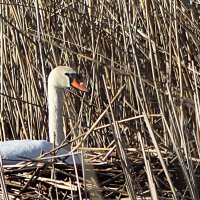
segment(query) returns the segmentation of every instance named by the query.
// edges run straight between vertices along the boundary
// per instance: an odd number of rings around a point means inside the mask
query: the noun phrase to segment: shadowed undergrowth
[[[67,140],[70,144],[82,150],[87,164],[84,168],[70,168],[65,164],[51,162],[34,166],[30,163],[20,170],[20,166],[4,167],[5,180],[1,180],[2,186],[7,186],[7,190],[2,187],[4,198],[7,193],[11,199],[15,196],[19,198],[64,199],[82,199],[87,197],[91,199],[121,199],[125,198],[138,199],[199,199],[199,191],[200,115],[199,86],[200,80],[199,64],[200,60],[199,47],[200,26],[199,21],[199,3],[193,4],[183,0],[171,1],[155,0],[151,1],[137,0],[107,1],[103,0],[65,1],[27,1],[2,1],[0,9],[0,59],[1,63],[0,84],[0,139],[48,139],[47,86],[47,78],[50,71],[58,65],[68,65],[81,72],[90,90],[89,94],[82,94],[70,89],[66,94],[63,117]],[[52,168],[56,177],[51,175]]]

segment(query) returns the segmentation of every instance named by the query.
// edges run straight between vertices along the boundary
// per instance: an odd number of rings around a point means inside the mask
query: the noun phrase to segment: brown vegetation
[[[71,132],[67,136],[67,141],[77,149],[82,149],[87,165],[81,169],[68,166],[64,164],[51,162],[45,163],[26,162],[25,164],[1,168],[2,173],[1,180],[3,198],[36,199],[72,199],[94,198],[99,199],[199,199],[200,171],[199,165],[200,145],[200,103],[199,99],[200,87],[200,45],[199,2],[190,4],[191,1],[181,0],[170,1],[164,0],[121,0],[47,1],[41,0],[31,1],[27,0],[21,1],[2,0],[0,6],[0,59],[1,63],[0,74],[0,139],[48,139],[47,112],[47,77],[51,69],[59,65],[70,65],[82,73],[91,89],[90,94],[79,94],[73,90],[66,92],[65,113],[64,117],[66,132]],[[52,169],[54,173],[50,176]]]

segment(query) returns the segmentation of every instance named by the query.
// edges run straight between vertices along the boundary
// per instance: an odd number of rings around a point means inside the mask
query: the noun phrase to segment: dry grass
[[[88,164],[82,168],[69,168],[66,164],[52,163],[33,165],[3,167],[6,179],[1,177],[2,191],[3,196],[8,195],[10,199],[16,197],[26,199],[40,198],[45,199],[82,199],[87,197],[99,199],[121,199],[125,198],[140,199],[200,199],[199,182],[200,170],[199,166],[200,144],[200,101],[199,97],[200,73],[200,44],[199,1],[192,4],[185,0],[168,1],[164,0],[127,0],[115,1],[109,0],[85,1],[16,1],[6,1],[2,0],[0,6],[0,58],[1,63],[0,80],[0,140],[13,139],[48,139],[47,116],[47,77],[51,69],[59,65],[69,65],[77,69],[86,77],[86,81],[91,90],[90,94],[79,94],[73,90],[66,93],[65,110],[65,128],[69,133],[66,139],[77,149],[82,149]],[[55,177],[50,175],[53,167]]]

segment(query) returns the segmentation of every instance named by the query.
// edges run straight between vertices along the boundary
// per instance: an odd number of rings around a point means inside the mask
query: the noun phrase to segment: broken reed
[[[0,134],[1,140],[12,139],[48,139],[47,112],[47,77],[51,69],[59,65],[69,65],[83,73],[87,83],[91,89],[90,94],[82,96],[72,90],[66,94],[63,118],[67,135],[67,141],[73,141],[74,146],[81,143],[82,147],[112,148],[117,150],[123,170],[128,195],[133,198],[140,193],[149,189],[149,193],[154,199],[168,195],[176,199],[184,196],[199,199],[197,180],[198,172],[198,166],[195,160],[199,158],[200,148],[200,142],[199,132],[200,126],[199,83],[199,24],[198,19],[199,13],[198,4],[191,5],[185,1],[145,1],[141,0],[103,1],[71,1],[63,2],[27,1],[16,2],[10,1],[2,1],[0,9],[1,27],[1,81],[1,91]],[[181,189],[172,177],[178,177],[177,168],[183,178]],[[137,148],[137,152],[131,154],[126,148]],[[144,173],[144,181],[138,177]],[[120,93],[114,101],[112,100],[120,90]],[[170,192],[160,192],[163,188]],[[140,157],[140,163],[136,162]]]

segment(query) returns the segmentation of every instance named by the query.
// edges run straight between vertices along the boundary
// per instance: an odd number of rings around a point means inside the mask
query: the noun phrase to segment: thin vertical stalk
[[[7,189],[5,181],[4,176],[3,164],[1,154],[0,155],[0,182],[2,193],[2,199],[5,200],[9,200]]]
[[[42,36],[40,25],[40,21],[42,16],[40,14],[39,9],[40,9],[39,5],[38,0],[35,0],[36,15],[37,25],[37,34],[39,47],[39,51],[40,55],[42,72],[43,78],[43,85],[45,94],[47,98],[47,84],[45,72],[44,60],[43,55],[42,45],[41,34]]]
[[[6,136],[4,126],[4,116],[3,118],[4,110],[4,95],[3,97],[4,91],[3,87],[4,85],[4,52],[3,54],[4,46],[4,34],[3,36],[4,28],[4,19],[2,18],[4,15],[4,0],[2,0],[0,6],[0,89],[1,93],[0,98],[0,121],[1,125],[0,132],[0,137],[1,139],[6,140]],[[2,130],[2,135],[1,133]]]

